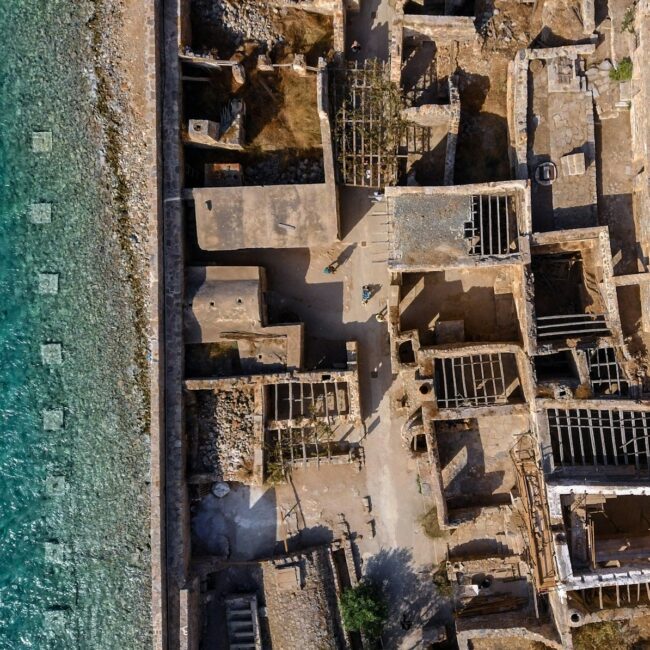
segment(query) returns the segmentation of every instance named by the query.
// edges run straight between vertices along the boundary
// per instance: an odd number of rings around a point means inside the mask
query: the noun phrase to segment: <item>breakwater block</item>
[[[52,208],[50,203],[35,203],[30,205],[29,219],[30,223],[39,225],[51,223]]]
[[[60,365],[62,362],[62,345],[59,343],[46,343],[41,345],[41,356],[42,360],[45,365]]]
[[[38,273],[38,293],[43,294],[57,294],[59,290],[59,273]]]
[[[67,488],[67,482],[65,477],[61,475],[54,475],[46,477],[46,483],[45,487],[47,496],[60,496],[64,494]]]
[[[51,131],[36,131],[32,133],[32,151],[35,153],[46,153],[52,151],[53,140]]]
[[[64,425],[64,413],[62,408],[55,409],[50,409],[44,410],[42,414],[43,418],[43,429],[46,431],[53,431],[63,429]]]

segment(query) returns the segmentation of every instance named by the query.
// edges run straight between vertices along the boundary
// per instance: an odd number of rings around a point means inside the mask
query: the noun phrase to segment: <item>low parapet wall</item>
[[[200,643],[201,630],[200,617],[200,604],[199,581],[195,577],[189,584],[180,590],[179,606],[180,614],[179,629],[180,627],[179,650],[198,650]]]
[[[503,639],[505,647],[508,638],[515,637],[539,643],[546,647],[561,650],[566,647],[561,643],[553,626],[549,624],[540,625],[539,621],[531,617],[525,617],[518,614],[506,613],[499,613],[498,618],[494,616],[475,617],[464,619],[457,619],[456,626],[458,646],[460,650],[469,650],[471,640],[479,638],[488,639]]]
[[[527,152],[528,140],[528,125],[527,121],[528,99],[528,60],[525,50],[520,50],[508,67],[507,84],[507,103],[509,139],[509,152],[511,165],[515,178],[523,180],[528,178]]]
[[[150,258],[149,277],[149,333],[150,441],[150,533],[152,592],[151,612],[153,633],[152,638],[154,648],[164,650],[167,645],[166,585],[165,510],[165,464],[166,460],[164,399],[165,379],[164,295],[163,291],[164,255],[163,239],[164,225],[161,174],[162,170],[160,130],[162,111],[160,50],[163,46],[162,37],[163,29],[159,3],[143,3],[145,32],[143,36],[145,58],[149,72],[145,85],[145,116],[148,133],[142,133],[150,142],[150,168],[148,187],[151,204],[149,222]]]
[[[166,534],[164,538],[166,559],[162,574],[166,587],[167,602],[162,604],[166,620],[167,638],[160,647],[175,650],[180,647],[180,590],[185,587],[189,566],[189,505],[185,483],[184,422],[182,387],[184,355],[182,319],[182,307],[184,288],[183,207],[181,197],[184,165],[180,129],[180,116],[182,92],[178,54],[182,12],[187,6],[186,0],[166,0],[157,8],[161,12],[163,76],[161,96],[162,112],[163,178],[162,183],[164,231],[164,380],[160,383],[164,394],[164,408],[166,447],[165,469],[165,498]]]
[[[317,88],[317,108],[320,125],[323,156],[323,165],[325,184],[328,196],[333,197],[333,208],[335,216],[337,239],[340,238],[340,223],[339,204],[334,161],[333,145],[329,112],[329,82],[328,71],[325,60],[321,58],[318,65]]]
[[[650,253],[650,224],[645,216],[650,212],[650,115],[649,107],[650,103],[650,0],[641,0],[636,6],[634,28],[637,46],[631,54],[633,69],[631,109],[632,139],[632,150],[633,158],[641,170],[634,180],[635,219],[641,252],[645,264]],[[641,290],[643,331],[650,331],[650,296],[646,287]]]
[[[404,14],[402,21],[404,38],[411,37],[418,39],[432,40],[439,43],[447,43],[453,41],[467,42],[479,39],[473,17],[458,16],[444,16],[414,15]]]

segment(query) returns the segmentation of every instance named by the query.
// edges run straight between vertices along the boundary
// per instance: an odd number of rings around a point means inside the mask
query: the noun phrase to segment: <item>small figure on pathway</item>
[[[400,620],[400,625],[403,630],[409,630],[412,626],[412,622],[411,620],[406,613],[403,613]]]
[[[357,53],[362,49],[361,44],[356,40],[354,40],[351,46],[351,48],[352,52]]]

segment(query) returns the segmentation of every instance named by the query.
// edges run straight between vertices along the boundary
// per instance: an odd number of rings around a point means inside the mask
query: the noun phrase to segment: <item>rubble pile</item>
[[[600,119],[609,119],[617,117],[619,110],[629,110],[631,98],[631,85],[628,81],[622,83],[611,79],[610,72],[615,68],[609,59],[605,59],[597,65],[588,68],[585,74],[594,99],[597,112]]]
[[[252,40],[266,46],[267,50],[271,50],[275,44],[282,42],[283,38],[273,28],[272,14],[279,10],[275,8],[270,8],[266,2],[253,0],[198,0],[197,8],[206,21],[217,25],[232,36],[234,45],[239,45],[246,41]]]
[[[323,160],[303,159],[283,167],[279,157],[269,157],[269,158],[256,163],[245,168],[244,173],[247,184],[258,185],[281,184],[314,183],[324,182]]]
[[[217,474],[220,480],[241,480],[243,472],[252,471],[254,447],[254,435],[253,414],[255,406],[253,392],[241,390],[233,391],[219,390],[202,394],[198,402],[198,423],[200,431],[199,456],[204,467]]]

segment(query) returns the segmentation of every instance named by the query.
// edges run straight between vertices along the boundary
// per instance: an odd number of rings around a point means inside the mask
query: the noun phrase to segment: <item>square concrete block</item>
[[[64,412],[62,408],[55,409],[50,409],[44,410],[42,414],[43,418],[43,429],[46,431],[52,431],[61,430],[64,426]]]
[[[59,343],[47,343],[41,345],[41,356],[42,360],[45,365],[60,365],[62,362],[62,345]]]
[[[41,294],[57,294],[59,290],[59,273],[38,273],[38,292]]]
[[[62,564],[65,560],[65,545],[57,542],[45,542],[44,546],[45,548],[45,557],[47,563],[54,564]]]
[[[59,496],[63,495],[66,491],[67,487],[67,482],[65,477],[61,475],[53,475],[46,478],[45,486],[46,494],[49,496]]]
[[[568,176],[580,175],[584,175],[586,171],[585,157],[583,152],[578,152],[578,153],[566,155],[561,158],[561,167],[564,174]]]
[[[44,619],[46,623],[47,629],[51,632],[63,633],[66,629],[67,624],[66,615],[66,609],[60,609],[44,610]]]
[[[30,205],[29,219],[30,223],[39,225],[51,223],[52,208],[50,203],[35,203]]]
[[[53,142],[52,133],[51,131],[36,131],[32,133],[32,151],[35,153],[46,153],[51,151]]]

